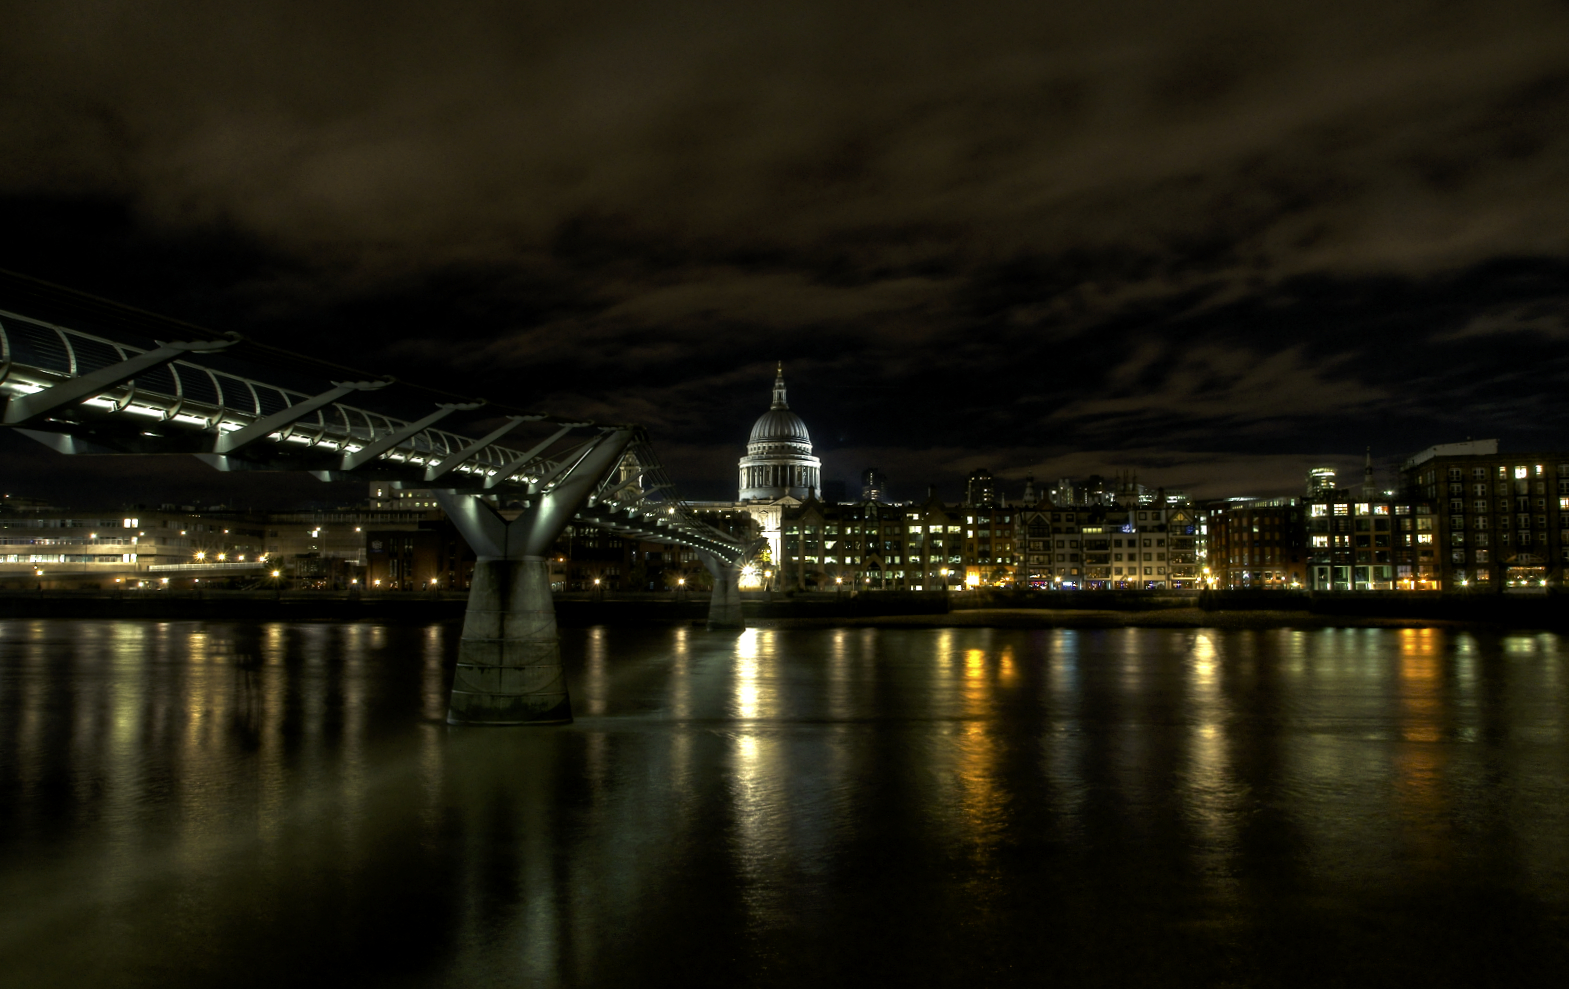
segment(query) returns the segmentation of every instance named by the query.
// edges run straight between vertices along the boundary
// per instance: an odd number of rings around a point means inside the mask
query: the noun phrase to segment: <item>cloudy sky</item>
[[[1565,448],[1569,320],[1569,3],[1554,1],[1082,3],[604,2],[468,4],[88,2],[7,5],[0,59],[0,266],[354,364],[529,406],[644,424],[690,494],[724,496],[751,421],[766,405],[774,360],[785,360],[793,405],[808,422],[830,478],[881,465],[899,495],[958,494],[958,477],[978,466],[1013,479],[1136,469],[1142,480],[1214,495],[1292,491],[1310,463],[1391,462],[1435,442],[1496,435],[1509,448]],[[66,475],[6,435],[9,489]]]

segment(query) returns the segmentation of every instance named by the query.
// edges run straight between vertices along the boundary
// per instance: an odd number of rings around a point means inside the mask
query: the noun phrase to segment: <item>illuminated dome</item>
[[[761,416],[753,426],[748,445],[782,442],[805,444],[809,450],[811,440],[806,426],[799,416],[785,407],[775,406]]]
[[[740,501],[776,500],[787,496],[803,500],[820,495],[820,461],[812,455],[812,446],[807,426],[788,406],[781,362],[775,381],[771,408],[758,419],[752,428],[745,457],[739,461]]]

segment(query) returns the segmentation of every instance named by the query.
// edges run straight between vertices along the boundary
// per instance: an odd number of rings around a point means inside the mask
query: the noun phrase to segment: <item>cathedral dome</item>
[[[803,500],[818,496],[820,489],[820,460],[813,456],[810,436],[804,421],[788,408],[781,364],[774,385],[771,408],[756,420],[750,434],[746,456],[739,461],[740,501],[771,501],[787,497]]]
[[[757,420],[752,429],[749,440],[750,444],[780,442],[802,443],[809,445],[811,441],[806,425],[800,417],[787,408],[775,408],[767,411]]]

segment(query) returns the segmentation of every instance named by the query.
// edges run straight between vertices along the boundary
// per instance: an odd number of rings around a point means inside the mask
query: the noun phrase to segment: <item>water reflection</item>
[[[1553,958],[1548,932],[1569,899],[1563,651],[1557,636],[1451,633],[1433,629],[1298,631],[754,629],[724,636],[691,629],[563,631],[580,723],[550,731],[454,731],[443,724],[456,629],[442,626],[0,622],[0,860],[0,958],[19,984],[84,984],[112,971],[135,983],[273,984],[308,966],[352,983],[584,985],[680,980],[703,984],[863,981],[869,963],[879,979],[913,984],[1038,983],[1043,956],[1066,982],[1089,970],[1102,982],[1214,982],[1336,982],[1333,958],[1312,948],[1332,931],[1338,950],[1363,959],[1397,958],[1398,982],[1486,981],[1489,932],[1506,923],[1519,957]],[[1376,899],[1379,925],[1347,923]],[[1452,946],[1439,965],[1428,948],[1436,936]]]

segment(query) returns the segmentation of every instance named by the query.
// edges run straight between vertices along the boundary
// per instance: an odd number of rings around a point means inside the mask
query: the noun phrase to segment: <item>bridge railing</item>
[[[97,412],[141,417],[149,421],[209,432],[232,432],[313,398],[309,393],[211,367],[183,357],[153,369],[80,404]],[[62,381],[121,363],[149,350],[6,310],[0,309],[0,386],[16,395],[34,393]],[[378,439],[406,429],[413,422],[343,402],[331,402],[271,435],[276,442],[295,444],[327,452],[356,453]],[[404,440],[378,458],[384,462],[419,467],[432,465],[473,445],[475,438],[429,426]],[[524,450],[494,442],[470,454],[453,472],[483,478],[519,460]],[[523,484],[560,466],[549,454],[540,454],[506,483]],[[593,422],[531,413],[517,418],[593,427]]]
[[[442,479],[428,479],[435,485],[497,487],[509,497],[520,497],[549,486],[568,473],[585,448],[581,433],[609,428],[587,420],[529,412],[505,416],[502,428],[489,434],[497,438],[526,421],[559,427],[549,439],[528,449],[445,430],[336,399],[321,404],[268,434],[266,440],[283,448],[339,457],[339,466],[378,441],[386,448],[356,466],[378,472],[397,467],[414,479],[440,471]],[[161,362],[70,407],[90,414],[138,421],[144,442],[156,442],[160,430],[172,427],[188,433],[231,434],[318,398],[310,392],[239,373],[186,356]],[[6,309],[0,309],[0,390],[14,397],[39,393],[63,382],[108,369],[149,353],[149,348]],[[620,471],[603,481],[598,490],[618,512],[617,526],[652,539],[665,539],[733,557],[750,553],[744,539],[709,525],[683,500],[643,430],[637,429]],[[206,334],[210,340],[242,340],[174,323],[162,328],[169,336]],[[325,365],[311,357],[263,347],[272,358],[295,356],[315,371]],[[345,367],[336,369],[348,375],[361,374],[370,387],[377,379]],[[485,402],[434,407],[475,410]],[[70,431],[57,417],[45,429]],[[629,465],[635,476],[632,485],[621,481]]]

